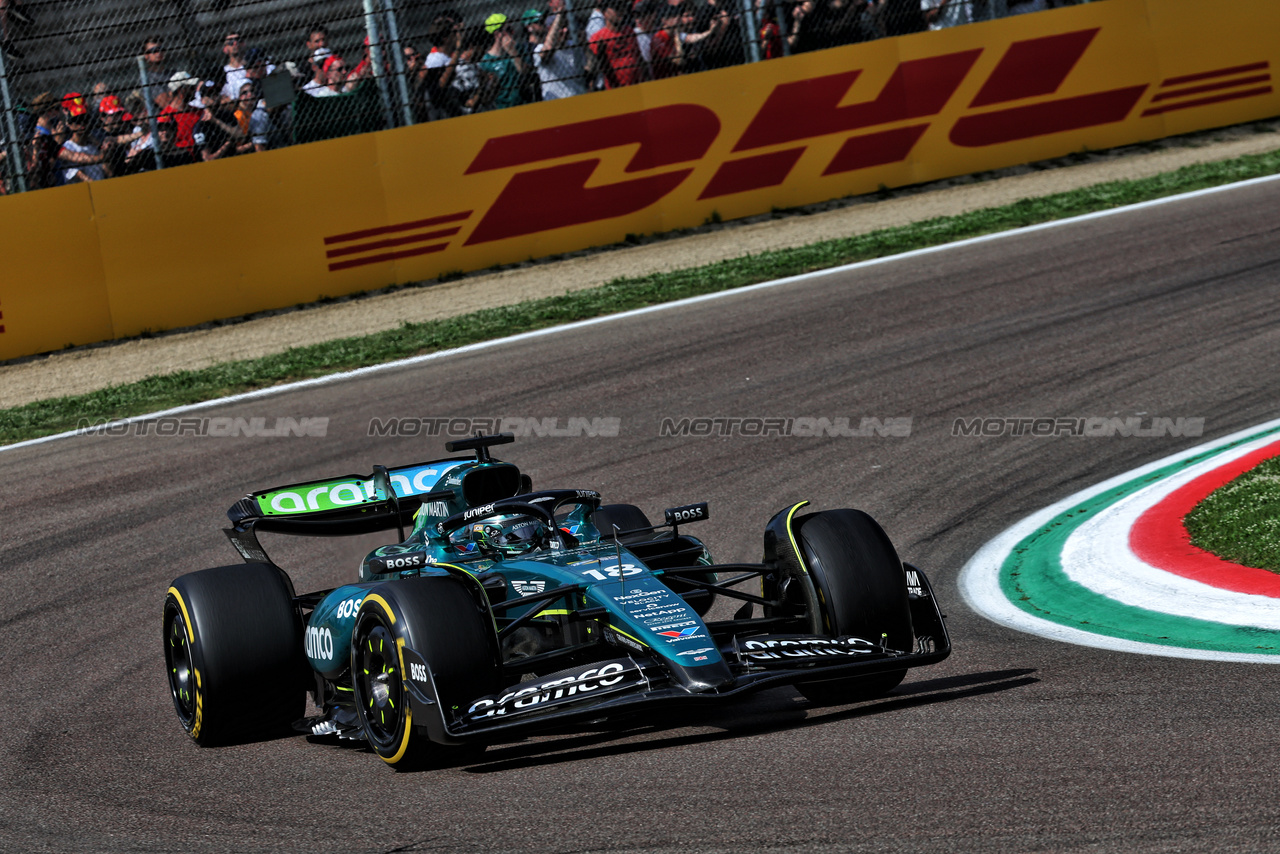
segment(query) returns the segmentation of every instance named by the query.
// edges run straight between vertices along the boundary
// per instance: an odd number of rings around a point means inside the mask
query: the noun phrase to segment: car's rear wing
[[[308,536],[347,536],[399,529],[403,541],[405,528],[411,527],[415,513],[426,503],[433,516],[446,516],[477,503],[514,495],[525,486],[517,466],[495,461],[482,463],[473,458],[451,458],[389,468],[375,466],[371,475],[350,475],[283,486],[248,494],[227,511],[232,527],[225,532],[245,560],[266,560],[255,533],[259,531]]]

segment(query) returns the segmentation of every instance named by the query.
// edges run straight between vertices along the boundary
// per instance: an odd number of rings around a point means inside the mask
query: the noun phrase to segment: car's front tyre
[[[464,581],[450,577],[427,577],[397,581],[379,586],[366,594],[357,615],[352,637],[351,660],[355,703],[362,728],[372,750],[394,769],[407,770],[445,762],[458,755],[458,749],[431,742],[423,721],[415,721],[406,683],[407,673],[402,648],[407,647],[422,656],[430,668],[441,712],[447,720],[473,700],[500,690],[501,661],[492,619],[479,596]]]

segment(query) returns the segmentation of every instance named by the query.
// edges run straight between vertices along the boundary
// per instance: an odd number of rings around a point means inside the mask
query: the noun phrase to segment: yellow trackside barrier
[[[0,288],[0,359],[178,326],[619,241],[627,235],[699,225],[714,214],[727,219],[849,195],[1235,123],[1280,114],[1273,76],[1280,62],[1280,2],[1252,0],[1207,5],[1191,0],[1106,0],[1081,6],[851,46],[441,122],[305,145],[230,160],[0,199],[5,271]]]

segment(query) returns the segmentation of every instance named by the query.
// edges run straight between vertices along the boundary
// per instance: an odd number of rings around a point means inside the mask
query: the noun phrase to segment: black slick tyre
[[[260,562],[207,569],[175,578],[165,598],[163,613],[163,640],[167,676],[178,720],[193,740],[203,746],[249,741],[289,731],[289,725],[302,716],[305,702],[306,672],[301,622],[293,601],[294,592],[288,577],[277,567]]]
[[[795,519],[794,528],[808,573],[819,595],[822,624],[813,629],[833,637],[854,636],[906,653],[913,649],[914,639],[908,594],[902,564],[889,538],[869,514],[854,509],[839,509],[810,514]],[[906,668],[868,676],[797,684],[802,694],[815,703],[828,704],[856,701],[888,693],[903,680]]]
[[[423,721],[415,721],[407,687],[402,645],[421,655],[430,669],[445,720],[465,711],[471,701],[500,690],[501,659],[491,616],[478,589],[472,590],[466,581],[451,577],[422,577],[392,582],[372,589],[364,598],[352,634],[351,663],[355,701],[361,725],[372,750],[394,769],[409,770],[440,764],[463,755],[461,749],[431,742]]]

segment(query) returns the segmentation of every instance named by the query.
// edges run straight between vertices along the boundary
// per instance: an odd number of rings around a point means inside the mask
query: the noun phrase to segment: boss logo
[[[388,569],[405,568],[409,568],[421,566],[423,562],[421,555],[410,555],[412,556],[387,558],[384,560],[384,564]]]
[[[361,597],[354,599],[348,599],[339,604],[335,611],[336,616],[343,619],[354,617],[358,610],[363,600]]]
[[[425,683],[429,681],[426,668],[423,664],[415,663],[409,663],[410,678],[412,681]]]

